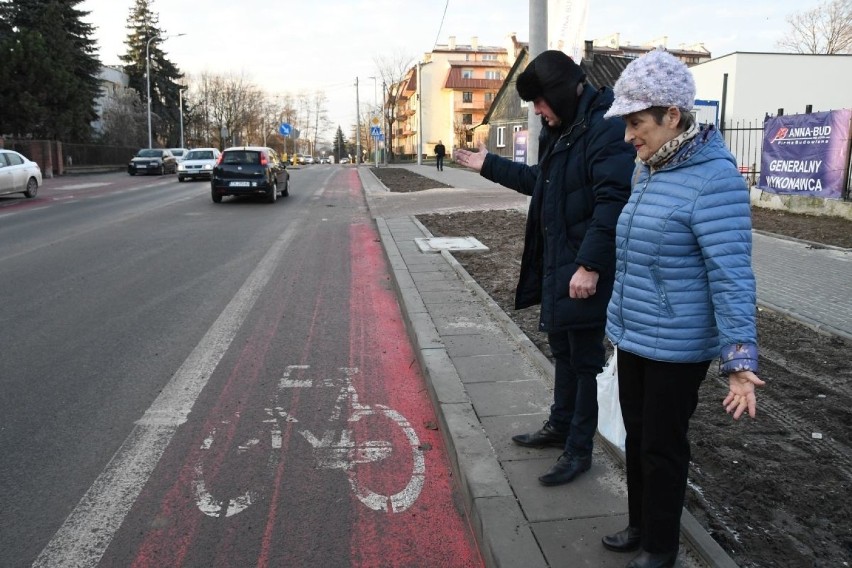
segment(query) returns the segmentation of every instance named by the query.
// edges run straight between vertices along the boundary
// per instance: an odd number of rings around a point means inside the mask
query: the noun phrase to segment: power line
[[[445,6],[440,25],[439,24],[438,34],[436,35],[436,39],[433,45],[433,50],[437,45],[445,18],[449,2],[449,0],[447,0],[445,4]]]

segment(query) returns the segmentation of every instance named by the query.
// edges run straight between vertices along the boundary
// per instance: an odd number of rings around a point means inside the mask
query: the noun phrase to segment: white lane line
[[[92,183],[85,183],[52,187],[51,189],[59,191],[65,191],[81,189],[85,189],[106,186],[115,182],[94,182]]]
[[[133,429],[111,460],[33,563],[33,567],[93,567],[97,565],[171,440],[179,425],[184,423],[195,401],[215,369],[279,263],[280,256],[296,235],[301,222],[289,223],[288,228],[275,242],[246,281]]]

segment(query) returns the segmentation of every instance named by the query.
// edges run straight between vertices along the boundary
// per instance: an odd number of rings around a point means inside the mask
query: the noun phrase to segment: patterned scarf
[[[684,146],[699,134],[699,128],[695,122],[689,128],[659,148],[649,159],[643,162],[653,170],[657,170],[668,163]]]

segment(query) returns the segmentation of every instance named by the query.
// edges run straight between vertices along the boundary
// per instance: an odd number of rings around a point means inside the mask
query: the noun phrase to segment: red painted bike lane
[[[100,564],[112,566],[483,566],[451,469],[435,415],[391,285],[390,274],[373,221],[358,215],[350,221],[334,227],[316,224],[304,238],[315,243],[312,255],[297,255],[284,276],[275,281],[259,315],[221,363],[187,424],[179,431]],[[340,185],[325,192],[339,204],[364,202],[355,170],[339,175]]]

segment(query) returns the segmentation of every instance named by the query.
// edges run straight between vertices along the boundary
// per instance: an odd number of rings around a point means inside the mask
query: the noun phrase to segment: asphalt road
[[[221,205],[211,203],[207,182],[178,183],[175,176],[132,177],[119,173],[47,179],[37,198],[0,197],[0,504],[0,564],[12,566],[175,566],[360,565],[479,566],[481,562],[450,475],[450,467],[390,283],[388,270],[355,168],[323,165],[291,170],[291,195],[271,205],[258,200],[226,198]]]

